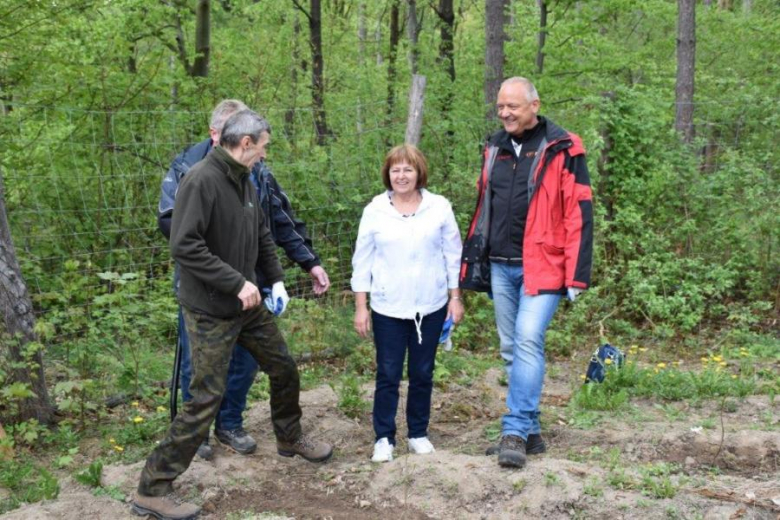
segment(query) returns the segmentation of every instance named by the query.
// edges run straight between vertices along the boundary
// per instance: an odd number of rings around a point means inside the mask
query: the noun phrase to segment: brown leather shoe
[[[144,496],[136,493],[132,502],[132,512],[140,516],[145,516],[150,515],[160,520],[191,520],[196,518],[200,512],[200,508],[192,503],[181,502],[171,495],[155,497],[149,496]]]
[[[333,450],[332,446],[324,442],[315,440],[305,435],[301,435],[299,439],[292,443],[283,442],[277,439],[277,450],[278,454],[286,457],[292,457],[297,454],[310,462],[324,462],[331,458]]]

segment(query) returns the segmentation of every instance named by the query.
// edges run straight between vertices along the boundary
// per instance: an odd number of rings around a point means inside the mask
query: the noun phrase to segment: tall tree
[[[694,108],[693,102],[694,94],[695,54],[695,0],[678,0],[678,21],[677,54],[676,99],[676,108],[675,127],[682,137],[683,142],[690,144],[694,136],[693,118]]]
[[[486,42],[485,55],[485,80],[484,85],[485,103],[487,107],[486,114],[488,119],[492,117],[494,112],[493,108],[504,74],[504,63],[505,59],[504,48],[506,37],[504,28],[506,23],[506,12],[511,0],[485,0],[486,21],[485,26],[485,38]]]
[[[453,4],[453,0],[439,0],[439,7],[432,6],[441,21],[440,28],[440,40],[438,60],[439,63],[444,63],[451,83],[454,83],[456,78],[454,56],[455,14]]]
[[[316,139],[317,145],[324,145],[330,135],[324,104],[324,63],[322,45],[321,4],[320,0],[310,0],[310,7],[308,11],[296,0],[292,0],[293,4],[306,16],[309,22],[310,36],[310,44],[312,56],[312,97],[314,108],[314,122],[317,135]]]
[[[191,69],[191,76],[196,77],[208,77],[210,53],[210,0],[198,0],[196,11],[196,22],[195,45],[196,56]]]
[[[416,0],[407,0],[407,35],[410,43],[410,47],[408,57],[411,74],[413,75],[417,73],[417,66],[419,54],[418,44],[421,22],[417,15]]]
[[[391,124],[395,101],[396,63],[398,44],[400,39],[399,16],[399,0],[393,0],[391,5],[390,18],[390,44],[388,56],[387,73],[387,92],[386,123],[388,127]]]
[[[546,40],[547,30],[548,7],[545,0],[537,0],[538,5],[540,12],[540,20],[538,36],[538,43],[536,61],[536,66],[537,74],[540,75],[543,73],[545,53],[544,52],[544,48]]]
[[[12,389],[15,383],[21,384],[17,394],[21,402],[19,409],[14,415],[21,420],[36,419],[41,423],[50,423],[54,413],[54,409],[49,399],[44,376],[42,352],[40,348],[33,348],[36,338],[34,330],[35,319],[32,304],[17,259],[8,223],[5,202],[2,171],[0,171],[0,312],[2,316],[0,323],[0,351],[8,368],[3,383],[5,389]]]

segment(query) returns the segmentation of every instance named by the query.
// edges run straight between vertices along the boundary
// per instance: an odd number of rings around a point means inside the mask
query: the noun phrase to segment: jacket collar
[[[538,116],[539,124],[544,126],[545,134],[544,141],[550,143],[568,138],[568,133],[562,128],[543,116]],[[488,140],[488,144],[494,146],[511,151],[513,150],[510,134],[502,129],[493,134]]]
[[[217,145],[208,156],[217,163],[220,168],[228,177],[232,181],[238,185],[249,175],[249,169],[245,166],[239,163],[223,148]]]

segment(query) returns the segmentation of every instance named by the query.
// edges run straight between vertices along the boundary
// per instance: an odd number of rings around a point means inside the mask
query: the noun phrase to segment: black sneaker
[[[255,440],[249,435],[245,431],[242,427],[232,430],[215,429],[215,435],[220,443],[242,455],[247,455],[252,453],[256,450],[257,444]]]
[[[196,455],[205,461],[209,461],[213,459],[214,453],[212,448],[209,443],[209,439],[207,437],[201,444],[198,448]]]
[[[521,437],[514,435],[507,435],[502,437],[499,447],[498,462],[500,466],[512,468],[521,468],[525,466],[526,460],[526,443]]]
[[[529,434],[526,444],[526,454],[529,455],[541,454],[546,452],[546,445],[541,435],[539,434]],[[487,448],[485,452],[486,456],[493,456],[498,454],[500,450],[500,445],[494,445]]]

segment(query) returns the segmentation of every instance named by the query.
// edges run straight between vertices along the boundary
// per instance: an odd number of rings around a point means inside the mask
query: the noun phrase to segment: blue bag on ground
[[[586,374],[586,382],[594,381],[595,382],[601,382],[604,380],[607,368],[607,365],[613,365],[617,368],[621,367],[625,360],[625,354],[619,349],[609,344],[604,344],[595,351],[588,366]],[[606,360],[610,360],[609,364]]]

